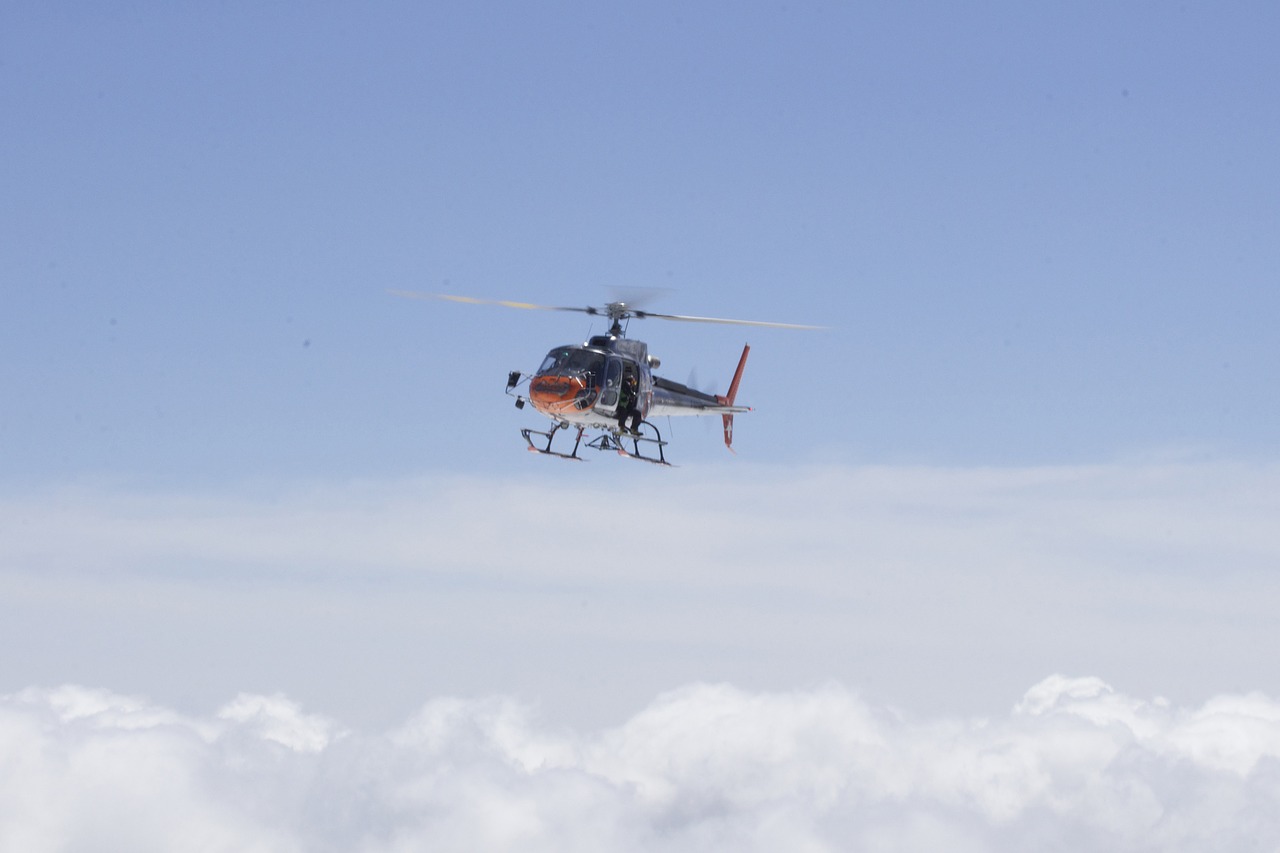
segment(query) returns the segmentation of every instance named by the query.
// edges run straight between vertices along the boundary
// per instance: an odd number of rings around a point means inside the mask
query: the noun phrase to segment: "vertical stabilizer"
[[[726,395],[717,395],[719,401],[722,405],[733,406],[750,349],[749,344],[745,345],[734,375]],[[733,413],[726,413],[722,415],[724,430],[724,440],[727,448],[732,451]]]

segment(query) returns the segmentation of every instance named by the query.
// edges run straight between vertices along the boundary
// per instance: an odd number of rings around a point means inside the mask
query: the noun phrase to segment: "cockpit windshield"
[[[578,375],[587,377],[587,385],[593,385],[597,383],[605,362],[605,355],[580,348],[567,346],[553,349],[548,354],[537,372],[541,374]]]

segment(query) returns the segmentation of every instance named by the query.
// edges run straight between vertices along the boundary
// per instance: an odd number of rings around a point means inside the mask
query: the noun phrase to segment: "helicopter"
[[[610,325],[606,334],[594,335],[581,344],[567,344],[551,348],[535,372],[510,371],[507,378],[506,395],[515,397],[515,406],[522,410],[527,402],[554,423],[546,432],[526,427],[520,430],[530,452],[582,462],[578,454],[585,432],[600,432],[584,446],[655,464],[668,465],[664,449],[668,443],[652,419],[663,416],[722,416],[724,444],[732,452],[734,415],[752,410],[736,403],[736,396],[751,347],[745,344],[726,394],[707,393],[655,374],[661,360],[649,353],[646,342],[626,337],[626,325],[633,318],[794,329],[822,329],[818,326],[657,313],[643,310],[621,300],[598,307],[545,306],[525,302],[392,290],[391,294],[407,298],[448,301],[531,310],[568,311],[609,318]],[[551,448],[558,432],[576,430],[573,446],[568,452]]]

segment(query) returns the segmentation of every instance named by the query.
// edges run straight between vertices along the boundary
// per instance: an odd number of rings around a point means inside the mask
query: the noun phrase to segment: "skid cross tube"
[[[612,450],[624,457],[667,466],[671,465],[665,458],[663,449],[667,443],[656,426],[646,420],[641,423],[641,428],[652,431],[652,436],[626,431],[612,431],[604,433],[588,442],[588,446],[598,450]],[[653,444],[657,449],[657,458],[644,454],[641,450],[641,444]],[[624,442],[631,442],[632,450],[626,449]]]

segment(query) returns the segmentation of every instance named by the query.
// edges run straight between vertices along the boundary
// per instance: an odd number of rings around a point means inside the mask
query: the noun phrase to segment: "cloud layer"
[[[1263,650],[1280,646],[1280,588],[1273,569],[1280,561],[1280,466],[1146,462],[1032,469],[826,468],[783,470],[743,465],[709,471],[626,469],[625,490],[599,466],[537,466],[530,478],[431,478],[192,494],[95,485],[0,497],[0,692],[32,684],[107,684],[194,713],[239,692],[285,693],[310,708],[370,729],[393,725],[431,695],[520,695],[560,722],[591,730],[616,723],[671,686],[710,680],[762,691],[802,687],[835,678],[876,701],[939,716],[993,714],[1046,672],[1084,672],[1189,706],[1217,694],[1260,689],[1280,696],[1280,664]]]
[[[362,733],[304,711],[284,696],[240,695],[209,717],[189,717],[138,698],[82,687],[32,688],[0,698],[0,849],[28,851],[131,851],[734,850],[1260,850],[1280,845],[1280,703],[1260,694],[1219,696],[1193,709],[1125,696],[1098,679],[1053,676],[1032,687],[1008,714],[993,718],[914,719],[833,684],[802,691],[752,692],[721,684],[694,684],[662,695],[618,726],[582,733],[542,724],[530,709],[509,698],[431,700],[405,723],[383,733]]]

